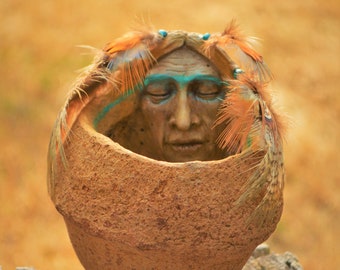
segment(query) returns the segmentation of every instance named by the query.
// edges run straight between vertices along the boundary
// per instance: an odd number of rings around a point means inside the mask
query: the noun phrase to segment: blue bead
[[[235,68],[233,72],[233,76],[236,80],[238,76],[238,75],[244,72],[243,71],[243,70],[239,68]]]
[[[209,33],[204,33],[206,34],[202,35],[202,39],[204,40],[208,40],[210,38],[211,34]]]
[[[158,31],[160,35],[164,38],[168,35],[167,31],[166,30],[162,30],[162,29]]]

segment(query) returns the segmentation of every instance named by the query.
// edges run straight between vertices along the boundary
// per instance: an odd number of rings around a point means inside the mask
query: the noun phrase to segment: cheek
[[[158,141],[162,140],[166,125],[166,110],[160,106],[156,106],[149,101],[150,100],[144,100],[144,98],[141,102],[141,112],[142,112],[145,123],[145,124],[148,128],[152,138],[157,140]]]
[[[211,103],[197,102],[195,105],[195,110],[197,115],[199,115],[203,122],[206,127],[210,129],[211,127],[215,122],[217,118],[217,114],[220,106],[220,103],[218,102]]]

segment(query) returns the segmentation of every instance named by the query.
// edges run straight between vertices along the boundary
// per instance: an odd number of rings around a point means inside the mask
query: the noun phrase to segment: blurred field
[[[340,71],[340,2],[336,0],[275,1],[257,0],[210,1],[174,0],[166,2],[155,0],[115,0],[79,1],[73,0],[39,1],[0,0],[0,71],[2,75],[0,86],[0,260],[3,270],[13,269],[17,266],[34,266],[36,270],[51,269],[78,270],[82,269],[70,244],[62,218],[55,210],[47,194],[46,181],[46,156],[49,137],[57,112],[64,101],[69,86],[77,75],[77,70],[90,63],[92,57],[75,46],[84,44],[100,48],[107,42],[129,30],[137,17],[153,23],[156,28],[181,29],[203,33],[221,31],[231,18],[237,18],[246,33],[260,37],[263,45],[260,49],[276,77],[272,87],[277,93],[278,105],[291,116],[292,122],[286,139],[285,152],[287,177],[285,191],[285,210],[277,230],[269,240],[272,250],[279,252],[290,251],[296,254],[306,269],[339,269],[340,263],[340,154],[338,141],[340,137],[340,96],[338,90]]]

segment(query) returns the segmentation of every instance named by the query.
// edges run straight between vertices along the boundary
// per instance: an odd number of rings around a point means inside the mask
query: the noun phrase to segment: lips
[[[195,140],[188,140],[184,141],[173,141],[168,143],[168,144],[174,151],[179,152],[194,152],[198,150],[202,147],[204,142],[203,141]]]

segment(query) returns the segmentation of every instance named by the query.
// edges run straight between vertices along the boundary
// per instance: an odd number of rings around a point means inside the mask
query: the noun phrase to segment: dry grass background
[[[46,155],[50,132],[58,110],[65,98],[68,86],[77,75],[75,71],[90,63],[92,57],[74,45],[85,44],[100,48],[107,42],[129,30],[137,17],[153,23],[156,28],[181,29],[203,33],[221,31],[231,18],[237,18],[246,32],[264,39],[260,50],[277,78],[271,87],[276,90],[279,104],[294,119],[288,133],[285,153],[287,176],[285,191],[285,209],[277,230],[268,242],[275,252],[291,251],[297,255],[306,269],[339,269],[340,263],[340,181],[339,167],[340,163],[339,145],[340,133],[340,96],[337,91],[340,72],[340,2],[336,0],[275,1],[257,0],[215,0],[173,0],[165,2],[158,0],[107,0],[87,1],[65,0],[38,0],[34,1],[0,0],[0,69],[1,75],[0,94],[0,265],[6,270],[22,265],[33,265],[37,270],[50,269],[82,269],[70,244],[62,218],[56,211],[48,197],[46,187]]]

